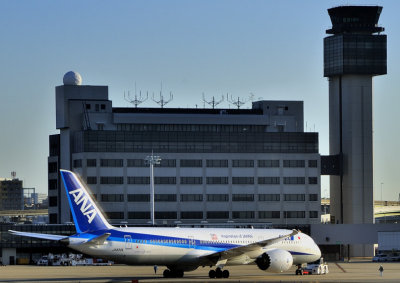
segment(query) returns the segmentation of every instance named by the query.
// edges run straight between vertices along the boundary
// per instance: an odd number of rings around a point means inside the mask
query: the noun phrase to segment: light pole
[[[158,156],[154,156],[152,151],[152,155],[151,156],[147,156],[145,159],[150,166],[150,201],[151,221],[153,227],[155,224],[155,220],[154,201],[154,165],[156,164],[160,164],[161,158]]]
[[[382,194],[383,190],[383,184],[385,183],[381,182],[381,203],[382,209],[381,207],[383,214],[384,212],[384,221],[386,224],[386,214],[384,210],[384,206]]]

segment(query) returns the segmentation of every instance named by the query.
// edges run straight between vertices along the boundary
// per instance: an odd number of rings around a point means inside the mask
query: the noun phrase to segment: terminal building
[[[71,170],[79,174],[90,189],[111,223],[146,224],[150,219],[150,170],[144,159],[153,153],[161,158],[161,163],[154,168],[155,184],[155,220],[158,225],[173,225],[179,223],[239,223],[310,224],[320,223],[320,157],[318,149],[318,133],[304,132],[303,101],[254,101],[251,109],[118,108],[113,106],[109,99],[107,86],[82,85],[80,74],[70,71],[64,77],[64,85],[56,87],[56,126],[60,133],[50,136],[48,164],[49,223],[65,223],[71,221],[68,203],[58,169]]]

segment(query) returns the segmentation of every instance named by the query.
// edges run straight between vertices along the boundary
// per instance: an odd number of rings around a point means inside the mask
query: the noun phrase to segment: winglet
[[[77,232],[79,233],[91,231],[111,229],[112,227],[107,221],[98,208],[86,188],[74,172],[61,169],[60,172],[63,180],[67,195]]]

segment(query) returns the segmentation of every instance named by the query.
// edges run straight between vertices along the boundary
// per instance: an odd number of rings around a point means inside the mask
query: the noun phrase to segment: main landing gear
[[[163,273],[163,277],[166,278],[182,278],[184,275],[184,271],[182,270],[175,270],[165,269]]]
[[[214,270],[210,270],[209,273],[209,278],[229,278],[229,271],[227,270],[223,270],[222,272],[221,267],[220,269],[219,267]]]

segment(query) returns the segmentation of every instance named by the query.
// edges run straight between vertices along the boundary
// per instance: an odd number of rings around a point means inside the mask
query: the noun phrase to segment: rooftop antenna
[[[213,110],[215,107],[216,106],[224,101],[224,97],[222,96],[221,95],[221,100],[217,101],[216,101],[214,96],[213,96],[211,101],[208,101],[205,99],[204,92],[202,93],[203,97],[203,102],[209,104],[212,108]]]
[[[165,100],[163,95],[162,94],[162,82],[161,82],[160,99],[158,100],[157,101],[154,97],[154,92],[153,95],[152,100],[161,106],[162,109],[166,104],[167,104],[173,100],[173,96],[171,91],[170,93],[170,96],[168,100]]]
[[[126,96],[125,90],[124,93],[124,99],[128,102],[136,106],[135,107],[136,109],[138,106],[139,105],[148,99],[148,92],[146,92],[146,98],[142,97],[141,92],[140,90],[139,93],[139,97],[137,96],[136,87],[136,81],[134,85],[135,87],[135,95],[133,100],[130,96],[130,92],[128,90],[128,95]]]
[[[227,93],[227,99],[229,103],[235,105],[239,110],[241,106],[242,106],[249,101],[249,99],[245,99],[241,100],[239,96],[237,99],[238,100],[233,99],[232,95],[231,95],[230,99]]]

